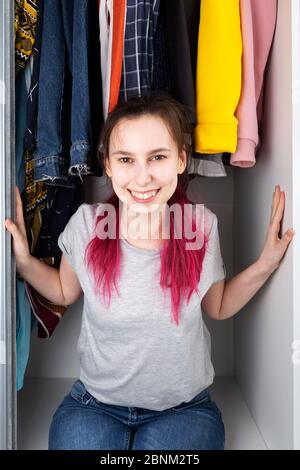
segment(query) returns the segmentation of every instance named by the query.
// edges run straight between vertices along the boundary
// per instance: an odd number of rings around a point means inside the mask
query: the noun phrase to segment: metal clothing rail
[[[14,44],[14,1],[0,0],[0,450],[7,450],[16,449],[16,419],[17,415],[16,396],[16,371],[15,336],[16,326],[15,313],[16,309],[15,282],[15,264],[12,260],[11,251],[11,236],[6,230],[4,224],[5,217],[14,217],[15,194],[14,196],[15,166],[15,126],[14,103],[15,99],[14,90],[15,61]]]

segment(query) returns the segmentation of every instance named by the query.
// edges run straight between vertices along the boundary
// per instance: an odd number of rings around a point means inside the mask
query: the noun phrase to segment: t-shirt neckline
[[[147,249],[139,247],[133,245],[125,238],[120,238],[120,240],[124,247],[126,247],[131,250],[137,253],[147,255],[149,256],[160,255],[162,248],[157,248]]]

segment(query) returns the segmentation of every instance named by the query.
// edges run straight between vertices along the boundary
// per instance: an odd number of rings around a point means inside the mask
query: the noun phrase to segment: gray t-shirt
[[[214,371],[210,356],[210,335],[202,318],[201,301],[208,288],[215,282],[225,278],[226,273],[221,254],[216,215],[204,206],[205,232],[209,238],[199,285],[199,294],[193,293],[188,304],[183,302],[178,326],[171,319],[171,300],[169,288],[166,295],[160,284],[160,248],[151,250],[135,247],[126,240],[121,238],[121,276],[118,283],[120,297],[113,288],[110,307],[99,297],[95,296],[91,275],[84,264],[84,254],[87,244],[93,236],[95,221],[102,203],[82,204],[71,218],[58,239],[58,245],[70,263],[77,275],[84,294],[84,303],[81,330],[77,346],[80,357],[80,378],[86,388],[95,398],[103,403],[161,411],[189,400],[213,383]]]

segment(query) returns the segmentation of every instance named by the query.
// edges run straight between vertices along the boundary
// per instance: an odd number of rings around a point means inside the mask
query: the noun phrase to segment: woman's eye
[[[127,162],[123,160],[129,160],[129,158],[127,157],[123,157],[118,160],[122,163],[127,163]]]
[[[159,159],[163,159],[166,157],[162,155],[156,155],[152,158],[156,158],[155,159],[159,157]],[[158,161],[160,160],[155,160]]]

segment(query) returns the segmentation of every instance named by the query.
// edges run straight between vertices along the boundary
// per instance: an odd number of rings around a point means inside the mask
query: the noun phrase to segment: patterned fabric
[[[33,153],[32,151],[25,149],[24,155],[25,171],[25,184],[26,188],[24,196],[25,198],[25,223],[28,241],[29,242],[30,252],[33,253],[39,236],[42,224],[42,218],[41,211],[46,208],[47,202],[47,189],[44,182],[34,182]]]
[[[16,65],[16,75],[22,69],[24,69],[31,55],[35,40],[35,34],[37,19],[38,4],[40,0],[15,0],[15,43]]]
[[[131,96],[139,96],[148,94],[151,92],[153,77],[153,44],[160,4],[160,0],[153,0],[149,1],[145,0],[127,0],[126,11],[125,30],[122,73],[120,92],[120,99],[126,101]]]

